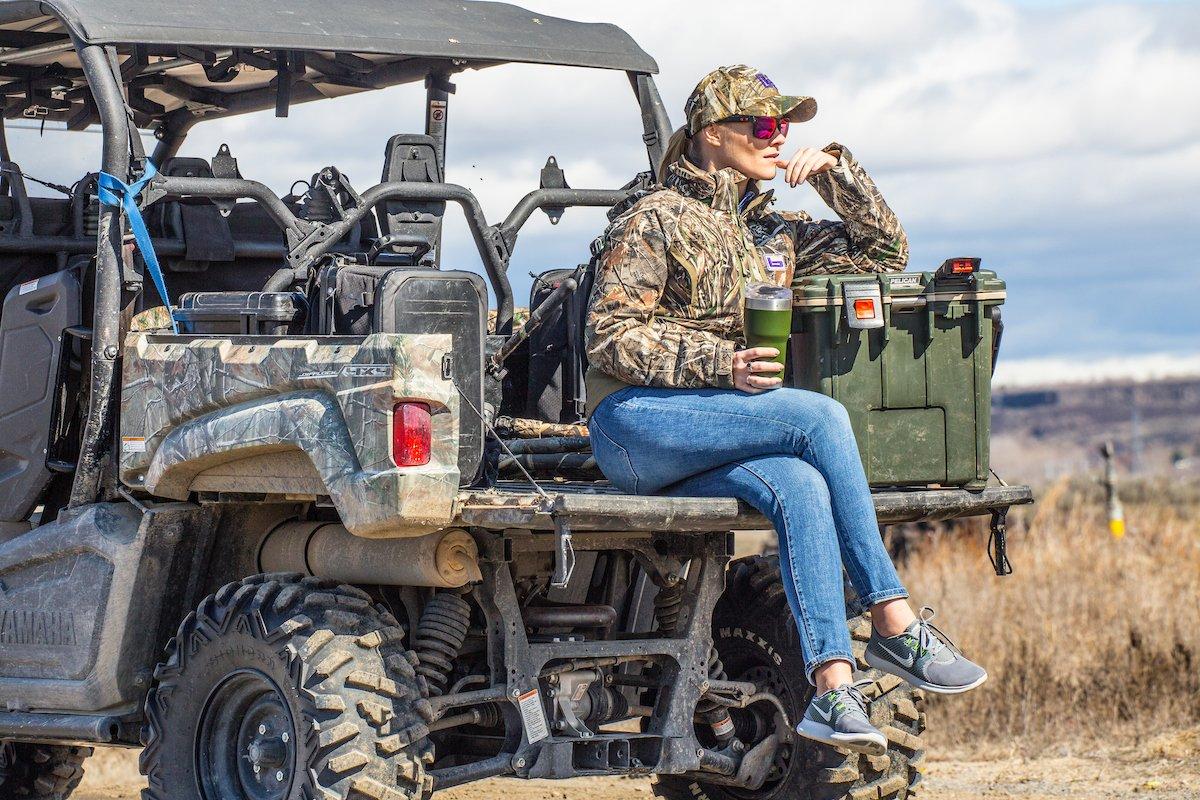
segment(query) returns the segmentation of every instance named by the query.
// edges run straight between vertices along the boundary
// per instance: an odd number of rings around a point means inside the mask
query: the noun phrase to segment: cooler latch
[[[843,284],[843,295],[846,318],[849,328],[861,330],[882,328],[884,324],[883,305],[880,287],[877,281],[851,281]]]

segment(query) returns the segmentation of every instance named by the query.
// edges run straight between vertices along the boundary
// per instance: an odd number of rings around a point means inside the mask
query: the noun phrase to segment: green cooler
[[[847,406],[871,486],[957,486],[982,490],[989,474],[990,381],[1000,328],[999,308],[1006,296],[1005,284],[992,272],[978,270],[978,259],[952,259],[935,272],[912,272],[869,275],[823,275],[800,279],[794,287],[790,377],[792,385],[830,396]]]

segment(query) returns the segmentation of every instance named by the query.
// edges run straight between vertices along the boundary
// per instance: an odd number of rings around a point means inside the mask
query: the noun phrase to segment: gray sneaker
[[[887,749],[887,740],[884,734],[870,723],[867,713],[867,700],[858,687],[871,683],[867,681],[852,685],[846,684],[812,699],[796,730],[801,736],[837,747],[873,755],[883,755]]]
[[[939,694],[955,694],[965,692],[982,684],[988,677],[983,668],[964,657],[948,638],[931,623],[934,613],[930,607],[924,607],[919,619],[913,622],[904,633],[891,637],[882,637],[873,629],[865,653],[865,660],[871,667],[900,677],[916,688]]]

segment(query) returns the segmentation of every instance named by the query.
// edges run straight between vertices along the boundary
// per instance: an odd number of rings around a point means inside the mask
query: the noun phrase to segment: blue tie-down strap
[[[109,173],[100,172],[98,180],[98,198],[101,204],[124,209],[127,218],[136,243],[156,288],[170,315],[172,329],[175,334],[179,333],[175,312],[170,300],[164,278],[147,228],[137,203],[137,198],[142,190],[157,173],[156,167],[147,160],[142,178],[128,185]]]

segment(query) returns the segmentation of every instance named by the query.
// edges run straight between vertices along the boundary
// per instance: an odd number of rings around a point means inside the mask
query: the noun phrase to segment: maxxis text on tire
[[[653,785],[656,796],[673,800],[910,800],[919,781],[925,752],[922,736],[925,726],[922,695],[897,678],[868,668],[862,658],[870,632],[869,618],[859,615],[848,620],[857,664],[855,680],[871,679],[872,684],[865,692],[870,700],[870,721],[887,735],[890,747],[884,756],[871,756],[846,752],[798,738],[777,757],[772,779],[758,791],[752,792],[714,785],[681,776],[660,776]],[[713,614],[714,640],[729,680],[752,680],[769,685],[787,707],[791,723],[796,724],[811,698],[812,688],[806,680],[797,629],[782,587],[778,556],[755,556],[734,561],[729,568],[727,587]]]
[[[155,685],[147,699],[141,770],[149,781],[142,800],[215,800],[226,794],[258,800],[411,800],[428,794],[425,766],[433,760],[425,726],[432,716],[423,681],[414,672],[415,658],[402,647],[403,632],[393,616],[357,589],[317,578],[263,574],[232,583],[205,599],[183,622],[155,676]]]
[[[92,748],[6,741],[0,743],[0,798],[7,800],[65,800],[79,784],[83,776],[83,762],[93,753]]]

